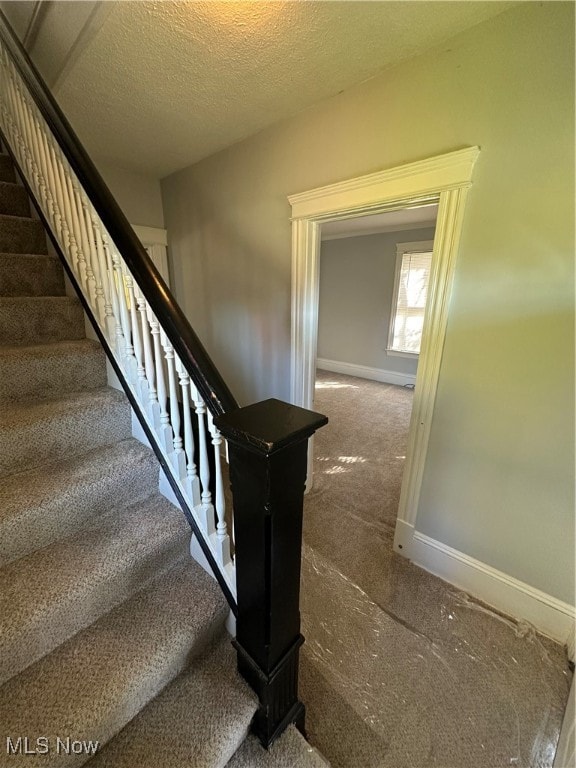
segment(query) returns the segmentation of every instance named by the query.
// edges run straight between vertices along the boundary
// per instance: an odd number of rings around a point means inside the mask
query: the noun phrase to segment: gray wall
[[[434,240],[434,228],[358,236],[323,241],[321,246],[318,335],[317,357],[411,375],[416,373],[418,360],[391,355],[386,352],[392,308],[397,243]]]
[[[131,224],[135,224],[160,228],[164,228],[164,217],[160,181],[152,177],[131,171],[106,162],[96,161],[97,168]]]
[[[162,181],[167,229],[171,233],[177,295],[238,397],[245,403],[269,396],[288,398],[290,374],[291,213],[287,195],[476,144],[482,148],[468,200],[449,313],[433,422],[416,525],[422,532],[558,598],[574,603],[574,9],[572,3],[524,3],[411,60]]]

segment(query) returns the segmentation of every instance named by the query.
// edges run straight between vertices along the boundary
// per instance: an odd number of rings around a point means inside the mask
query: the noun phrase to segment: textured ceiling
[[[378,71],[425,50],[512,6],[514,2],[409,2],[297,2],[219,2],[200,0],[189,1],[137,2],[106,3],[107,14],[97,33],[91,36],[58,82],[56,95],[75,129],[95,157],[161,177],[195,162],[321,100],[375,75]]]

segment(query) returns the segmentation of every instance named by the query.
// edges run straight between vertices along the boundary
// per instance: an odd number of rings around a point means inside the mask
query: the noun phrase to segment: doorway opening
[[[438,205],[432,204],[400,209],[379,214],[330,222],[321,226],[318,327],[314,409],[328,415],[332,423],[316,442],[316,489],[322,475],[329,475],[328,481],[342,486],[342,496],[349,489],[350,509],[358,504],[357,515],[370,518],[367,523],[394,530],[406,453],[407,441],[425,314]]]
[[[449,300],[466,199],[479,149],[472,147],[422,161],[290,196],[289,201],[292,206],[292,333],[291,400],[295,404],[309,409],[313,407],[317,350],[321,229],[329,223],[424,206],[438,205],[438,210],[422,342],[420,351],[404,472],[397,517],[394,549],[409,558],[414,534],[420,492],[430,431],[446,326]],[[313,451],[310,446],[308,461],[308,487],[312,486],[313,474],[312,463]]]

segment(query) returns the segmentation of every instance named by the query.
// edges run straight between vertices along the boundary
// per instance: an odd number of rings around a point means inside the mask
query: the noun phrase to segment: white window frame
[[[394,329],[396,318],[397,305],[402,263],[404,254],[409,253],[433,253],[434,241],[422,241],[402,243],[397,243],[397,250],[394,283],[393,296],[392,300],[388,333],[388,341],[386,349],[387,355],[415,359],[419,359],[419,353],[408,352],[394,349],[392,346],[394,339]]]

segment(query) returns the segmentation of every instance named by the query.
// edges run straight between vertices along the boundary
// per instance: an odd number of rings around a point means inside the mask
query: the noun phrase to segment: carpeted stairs
[[[78,766],[88,763],[94,768],[224,767],[239,768],[317,766],[325,765],[293,728],[267,753],[246,733],[256,708],[256,698],[235,672],[235,659],[224,624],[228,608],[216,583],[187,555],[190,531],[181,512],[158,493],[158,465],[152,451],[131,437],[130,409],[125,395],[106,386],[105,357],[98,343],[85,338],[83,314],[79,299],[66,295],[63,272],[57,257],[49,254],[42,224],[31,216],[26,191],[17,184],[10,158],[0,154],[0,767],[35,766]],[[94,755],[88,742],[100,743]]]

